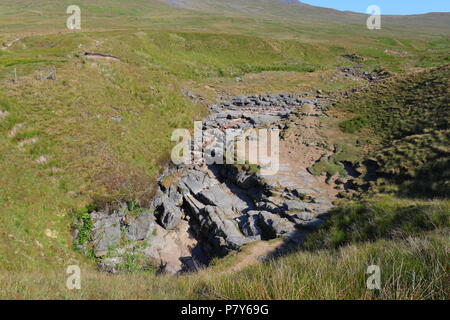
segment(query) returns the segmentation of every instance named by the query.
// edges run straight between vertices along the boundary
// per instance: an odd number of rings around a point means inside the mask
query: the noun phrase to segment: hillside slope
[[[241,16],[275,18],[302,20],[333,23],[348,24],[365,24],[368,15],[349,11],[342,11],[321,7],[309,5],[297,0],[195,0],[162,0],[167,3],[180,8],[203,11],[211,13],[236,15]],[[423,15],[400,16],[398,15],[383,15],[383,22],[389,26],[404,27],[413,27],[417,28],[422,27],[436,27],[443,28],[450,23],[450,13],[428,13]]]
[[[118,1],[101,0],[97,1],[80,0],[76,3],[82,10],[82,28],[86,30],[99,29],[148,28],[166,29],[171,28],[190,30],[194,29],[209,30],[213,27],[217,31],[241,32],[245,30],[253,34],[263,28],[265,36],[273,32],[291,35],[320,30],[333,33],[338,28],[340,32],[367,32],[366,23],[367,15],[353,12],[341,11],[308,5],[294,0],[192,0],[140,0]],[[0,5],[0,34],[6,32],[48,32],[52,30],[64,29],[67,16],[66,9],[72,2],[65,0],[61,1],[41,0],[30,2],[26,0],[4,0]],[[402,16],[383,16],[382,21],[385,30],[378,30],[377,33],[394,32],[406,34],[410,31],[414,31],[415,35],[448,34],[447,28],[450,23],[450,13],[431,13],[422,15]]]
[[[381,146],[375,151],[371,160],[377,167],[377,175],[378,179],[385,178],[392,183],[399,184],[399,192],[404,195],[419,197],[448,197],[450,193],[450,150],[448,144],[450,132],[450,65],[444,66],[410,74],[394,79],[388,79],[370,87],[356,94],[347,101],[339,105],[339,109],[357,115],[352,118],[343,122],[341,126],[345,131],[362,135],[367,133],[367,129]]]

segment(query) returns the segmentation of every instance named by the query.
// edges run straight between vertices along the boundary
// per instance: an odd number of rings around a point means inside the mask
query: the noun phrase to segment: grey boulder
[[[152,213],[148,211],[143,211],[138,217],[134,218],[128,218],[125,234],[126,239],[130,241],[140,241],[146,239],[154,230],[156,226],[156,218]]]
[[[160,224],[167,230],[171,230],[175,228],[181,221],[182,217],[182,213],[179,207],[177,207],[175,203],[170,199],[166,198],[160,206],[156,208],[156,215]]]
[[[239,226],[243,234],[247,237],[251,237],[260,236],[262,233],[260,226],[259,227],[260,221],[259,212],[257,211],[251,211],[247,213],[249,214],[243,216],[239,218]]]
[[[95,212],[91,214],[91,218],[93,221],[93,242],[95,254],[97,257],[101,257],[107,255],[108,250],[120,244],[121,236],[121,220],[122,218],[118,212],[114,212],[113,214],[109,214],[104,212]]]
[[[294,224],[288,220],[272,213],[263,211],[259,213],[259,217],[261,222],[261,226],[263,233],[264,237],[269,238],[267,239],[272,239],[287,233],[290,233],[296,230]]]

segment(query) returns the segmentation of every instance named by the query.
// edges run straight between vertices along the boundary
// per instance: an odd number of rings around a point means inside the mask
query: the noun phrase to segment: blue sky
[[[450,12],[450,0],[376,0],[300,0],[301,2],[313,5],[338,9],[339,10],[348,10],[365,13],[368,6],[373,5],[378,5],[381,9],[381,14],[414,14],[432,12]]]

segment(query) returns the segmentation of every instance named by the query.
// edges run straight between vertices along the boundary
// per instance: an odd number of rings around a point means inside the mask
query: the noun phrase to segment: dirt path
[[[227,268],[223,273],[233,273],[238,272],[249,266],[254,265],[261,262],[265,258],[274,252],[279,247],[283,244],[283,240],[279,239],[270,242],[262,241],[250,244],[237,254],[236,259],[238,262],[229,268]]]

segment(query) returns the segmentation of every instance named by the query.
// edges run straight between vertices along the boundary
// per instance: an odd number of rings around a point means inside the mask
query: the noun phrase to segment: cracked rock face
[[[223,256],[232,250],[237,250],[247,243],[279,237],[296,241],[303,238],[306,231],[318,227],[323,221],[319,218],[332,207],[331,202],[318,197],[316,190],[290,184],[281,179],[266,179],[257,172],[250,172],[240,166],[197,163],[189,166],[177,166],[169,165],[158,181],[158,188],[151,207],[136,213],[125,208],[118,210],[93,212],[90,217],[93,223],[92,234],[88,244],[93,247],[100,266],[104,271],[117,272],[132,267],[143,269],[154,267],[171,274],[194,270],[207,264],[210,258]],[[256,128],[262,126],[277,127],[282,126],[282,121],[298,108],[307,105],[307,112],[313,114],[319,112],[318,101],[288,94],[277,95],[255,95],[236,97],[210,107],[211,114],[203,124],[204,129],[213,129],[224,130],[230,128],[239,129]],[[171,186],[165,186],[163,181],[171,181]],[[305,180],[310,178],[305,172]]]

